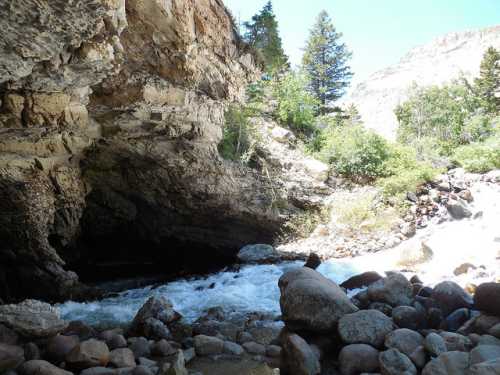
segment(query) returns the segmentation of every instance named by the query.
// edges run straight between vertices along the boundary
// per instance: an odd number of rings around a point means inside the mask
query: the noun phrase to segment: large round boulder
[[[356,375],[362,373],[372,373],[379,369],[379,351],[371,346],[366,344],[353,344],[345,346],[340,352],[339,357],[339,364],[342,375]]]
[[[474,299],[474,304],[476,309],[483,311],[496,316],[500,316],[500,283],[490,282],[492,283],[484,283],[478,286],[475,292]]]
[[[154,296],[149,298],[137,313],[130,327],[129,334],[135,336],[143,336],[148,338],[157,340],[166,339],[171,339],[171,334],[168,325],[180,319],[181,315],[173,309],[172,303],[164,297],[158,297]]]
[[[417,370],[413,363],[407,356],[400,352],[396,349],[390,349],[380,353],[379,358],[381,373],[383,375],[417,375]]]
[[[452,281],[443,281],[435,286],[431,295],[431,299],[435,300],[442,312],[445,317],[447,316],[456,310],[462,308],[470,308],[473,303],[472,297],[466,292],[456,283]]]
[[[319,359],[305,340],[296,334],[290,334],[285,337],[283,344],[283,357],[291,375],[315,375],[320,374],[321,369],[320,366]]]
[[[91,339],[82,342],[73,349],[66,357],[66,362],[69,368],[77,370],[81,370],[92,367],[102,366],[104,367],[108,364],[110,355],[109,349],[104,342],[95,339]]]
[[[380,347],[384,342],[385,336],[393,330],[394,326],[391,319],[378,310],[362,310],[357,312],[345,315],[338,321],[338,331],[342,340],[348,344],[355,344],[359,343],[371,345],[375,347]]]
[[[287,326],[293,330],[305,330],[315,332],[329,332],[334,330],[339,319],[346,314],[359,310],[350,300],[343,290],[335,283],[314,270],[306,267],[302,267],[288,272],[281,276],[279,283],[281,294],[280,303],[283,319]]]
[[[393,273],[385,278],[379,280],[368,287],[368,296],[372,301],[383,302],[393,306],[411,305],[413,295],[413,288],[410,282],[401,274],[397,273]]]

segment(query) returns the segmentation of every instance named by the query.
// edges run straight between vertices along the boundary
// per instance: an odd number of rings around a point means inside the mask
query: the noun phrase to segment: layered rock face
[[[366,126],[391,139],[396,137],[397,121],[394,111],[397,105],[406,100],[409,88],[414,82],[420,86],[440,85],[444,83],[457,78],[462,74],[469,79],[475,77],[479,74],[479,67],[484,53],[489,46],[500,48],[500,26],[496,26],[479,30],[451,33],[438,38],[427,44],[414,48],[396,64],[375,73],[356,87],[346,101],[356,105]]]
[[[71,268],[84,275],[96,275],[99,263],[147,263],[164,272],[182,269],[187,263],[202,268],[234,253],[243,243],[270,242],[282,219],[272,202],[279,188],[257,172],[225,162],[219,158],[216,147],[220,139],[226,102],[240,99],[247,82],[256,75],[253,58],[239,40],[230,17],[220,0],[92,0],[76,2],[60,1],[11,0],[0,5],[0,25],[3,31],[0,42],[0,299],[11,300],[29,296],[53,300],[89,296]]]

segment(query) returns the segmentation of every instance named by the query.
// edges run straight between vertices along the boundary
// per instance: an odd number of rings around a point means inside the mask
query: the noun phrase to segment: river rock
[[[62,333],[69,336],[78,336],[79,339],[83,341],[92,338],[96,337],[97,335],[96,331],[90,326],[84,322],[76,320],[78,321],[71,321]]]
[[[413,297],[413,291],[411,283],[401,274],[397,273],[394,273],[372,284],[368,288],[368,296],[373,301],[384,302],[390,304],[391,306],[410,305]]]
[[[117,371],[115,369],[103,367],[93,367],[84,370],[79,374],[82,375],[118,375]],[[123,369],[121,370],[125,370],[129,373],[120,373],[119,375],[132,375],[132,370],[134,369]]]
[[[79,338],[76,336],[70,336],[58,335],[49,339],[46,346],[45,353],[46,358],[56,365],[64,361],[66,356],[79,344]]]
[[[329,332],[334,329],[339,319],[346,314],[359,310],[350,300],[341,288],[333,282],[310,268],[302,267],[302,268],[291,270],[282,275],[279,281],[279,285],[281,293],[280,302],[283,320],[289,328],[297,330],[301,329],[316,332]]]
[[[488,330],[488,333],[493,336],[500,339],[500,323],[499,323],[495,325]]]
[[[456,331],[463,326],[464,322],[465,323],[469,320],[470,316],[470,310],[466,308],[460,308],[449,314],[441,324],[441,328],[448,331]]]
[[[240,249],[237,255],[237,257],[241,263],[271,263],[276,261],[280,259],[279,253],[275,250],[273,246],[265,244],[253,244],[251,245],[247,245]]]
[[[197,355],[202,356],[221,354],[223,350],[224,345],[224,341],[216,337],[209,336],[203,335],[198,335],[194,337],[194,344],[195,350]]]
[[[148,299],[135,316],[130,329],[130,335],[141,336],[158,340],[171,338],[171,334],[167,325],[180,319],[181,315],[174,310],[172,303],[163,297],[157,297],[153,296]]]
[[[490,282],[492,283],[484,283],[478,286],[475,293],[474,298],[474,305],[476,309],[480,310],[493,315],[500,317],[500,283]]]
[[[436,358],[431,360],[424,368],[421,375],[466,375],[469,364],[469,357],[468,353],[457,351],[451,351],[443,353]]]
[[[431,298],[436,301],[439,307],[445,316],[447,316],[454,311],[463,307],[468,308],[472,307],[473,302],[472,297],[466,292],[456,283],[452,281],[443,281],[435,286],[431,295]]]
[[[52,336],[62,331],[68,325],[65,321],[60,319],[60,313],[58,309],[46,303],[35,300],[26,300],[20,304],[0,305],[0,323],[4,324],[21,334],[28,337],[41,338]]]
[[[0,343],[0,373],[3,373],[5,371],[16,368],[19,365],[25,360],[24,355],[24,351],[21,347],[4,343]]]
[[[105,367],[109,361],[110,353],[108,347],[104,342],[95,339],[91,339],[82,342],[75,347],[72,351],[67,354],[66,358],[66,362],[69,368],[72,368],[78,370],[82,370],[87,368],[101,366]]]
[[[376,372],[379,367],[379,351],[367,344],[351,344],[343,347],[339,354],[339,365],[342,375],[356,375],[362,373],[369,373]]]
[[[447,347],[445,342],[443,338],[439,335],[437,333],[431,332],[425,338],[424,343],[424,347],[430,355],[434,357],[438,357],[441,354],[447,351]]]
[[[187,370],[185,366],[185,361],[182,350],[178,350],[177,354],[173,360],[171,362],[171,367],[166,371],[165,375],[189,375]]]
[[[378,310],[363,310],[350,314],[348,314],[341,318],[338,323],[338,331],[342,340],[346,343],[351,344],[355,344],[359,343],[371,345],[375,347],[380,347],[384,342],[385,336],[393,330],[394,326],[390,318],[389,318]]]
[[[286,336],[283,345],[283,354],[286,365],[289,370],[290,375],[316,375],[320,373],[321,369],[318,357],[314,353],[312,349],[304,339],[296,334],[291,334]]]
[[[38,345],[32,342],[30,342],[25,345],[24,350],[25,361],[33,360],[37,360],[41,359],[41,353],[39,348]]]
[[[315,270],[320,264],[321,266],[321,260],[319,256],[316,253],[312,252],[314,253],[310,253],[304,265],[304,267],[307,267]]]
[[[28,361],[23,364],[18,368],[17,372],[21,375],[73,375],[73,373],[59,368],[48,362],[43,360],[31,360],[33,361]]]
[[[139,359],[141,357],[149,357],[151,354],[151,346],[149,342],[146,338],[142,337],[136,337],[129,339],[130,343],[130,344],[129,348],[133,351],[135,359]]]
[[[162,357],[166,357],[175,354],[177,351],[167,340],[163,339],[159,341],[154,343],[151,347],[151,351],[152,355]]]
[[[254,342],[247,342],[241,345],[243,346],[243,347],[248,353],[256,355],[264,355],[266,351],[266,349],[264,345]]]
[[[409,329],[403,328],[402,329],[398,329],[391,332],[385,336],[385,347],[390,348],[398,349],[402,353],[410,357],[417,349],[419,347],[423,345],[424,339],[418,332]]]
[[[467,375],[495,375],[500,374],[500,358],[497,358],[492,360],[473,365],[470,368]]]
[[[483,362],[495,359],[500,357],[500,346],[492,345],[479,345],[471,350],[470,355],[470,361],[471,365],[477,364]]]
[[[439,334],[444,340],[448,351],[457,351],[468,352],[472,347],[472,341],[467,337],[456,333],[448,332],[440,332]]]
[[[445,205],[448,210],[448,211],[453,218],[458,220],[471,217],[472,216],[472,212],[467,208],[465,204],[461,201],[453,199],[449,199],[446,203]]]
[[[390,349],[380,353],[379,358],[380,367],[382,375],[417,375],[417,370],[413,363],[407,356],[400,352],[396,349]]]
[[[420,326],[424,318],[421,313],[418,312],[414,307],[408,306],[399,306],[392,309],[392,317],[394,322],[398,327],[402,328],[406,328],[410,329],[415,330]]]
[[[238,356],[243,354],[244,352],[244,350],[242,346],[233,342],[229,341],[226,341],[224,342],[223,351],[225,354],[236,355]]]
[[[131,367],[135,367],[136,365],[134,354],[129,348],[120,348],[112,350],[109,354],[109,363],[114,367],[118,368]]]
[[[383,277],[376,272],[368,271],[370,272],[365,272],[351,277],[345,281],[340,285],[341,287],[349,290],[362,288],[368,286],[381,279]]]

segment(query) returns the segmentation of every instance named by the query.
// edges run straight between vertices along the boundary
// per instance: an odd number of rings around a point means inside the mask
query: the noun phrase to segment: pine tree
[[[319,15],[316,22],[311,31],[305,50],[303,61],[303,66],[309,77],[310,81],[310,90],[316,96],[320,103],[319,113],[324,114],[330,112],[329,104],[340,98],[345,92],[345,88],[349,85],[352,75],[350,68],[347,64],[352,55],[345,44],[340,42],[342,34],[337,32],[327,12],[323,10]]]
[[[500,52],[493,47],[489,47],[483,57],[480,67],[480,76],[475,81],[475,87],[477,95],[487,113],[497,114],[500,113]]]
[[[268,2],[259,13],[253,16],[251,22],[245,22],[244,27],[246,31],[244,37],[245,41],[259,52],[264,62],[264,67],[266,72],[272,74],[289,69],[289,65],[288,58],[284,52],[282,45],[282,41],[279,35],[278,25],[271,1]]]

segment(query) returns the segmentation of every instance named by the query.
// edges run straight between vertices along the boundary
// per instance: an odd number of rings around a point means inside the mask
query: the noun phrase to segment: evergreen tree
[[[270,74],[289,69],[289,65],[288,58],[285,54],[282,45],[282,41],[279,35],[278,24],[273,9],[271,1],[268,2],[259,13],[253,16],[251,22],[244,22],[245,33],[244,38],[247,43],[253,47],[260,53],[264,63],[265,71]]]
[[[337,32],[327,12],[323,10],[319,15],[316,22],[311,31],[305,50],[303,61],[303,66],[309,77],[310,81],[310,90],[316,96],[320,103],[319,113],[324,114],[330,112],[329,104],[342,96],[345,92],[345,88],[349,85],[352,75],[350,68],[347,64],[351,56],[345,44],[340,42],[342,34]]]
[[[500,52],[493,47],[489,47],[483,57],[480,67],[480,76],[475,81],[476,92],[481,102],[487,113],[495,114],[500,113]]]

